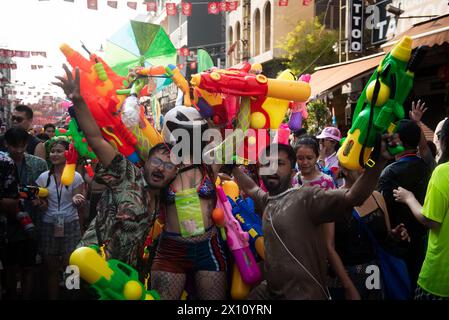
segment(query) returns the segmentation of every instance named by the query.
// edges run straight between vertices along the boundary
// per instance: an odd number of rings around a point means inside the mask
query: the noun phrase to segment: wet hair
[[[274,147],[278,148],[278,153],[282,152],[286,153],[291,164],[291,167],[294,168],[296,163],[296,155],[292,147],[289,145],[278,143],[273,143],[269,145],[260,153],[261,157],[265,157],[270,154],[270,149]]]
[[[23,112],[25,113],[28,120],[33,119],[33,113],[32,109],[28,106],[26,105],[22,105],[20,104],[15,107],[15,111],[19,112]]]
[[[20,127],[12,127],[5,132],[5,140],[8,145],[15,147],[21,146],[27,143],[29,138],[29,133],[24,128]]]
[[[296,156],[296,154],[299,148],[304,146],[308,147],[313,150],[313,151],[318,159],[319,155],[319,144],[316,138],[312,136],[306,135],[308,136],[303,136],[296,142],[294,150]]]
[[[52,129],[56,130],[56,126],[52,123],[48,123],[46,124],[45,124],[43,128],[44,128],[44,132],[47,128],[54,128]]]
[[[445,120],[445,121],[440,132],[440,139],[439,137],[440,143],[440,148],[442,152],[442,154],[439,161],[439,164],[441,164],[449,161],[449,118]]]

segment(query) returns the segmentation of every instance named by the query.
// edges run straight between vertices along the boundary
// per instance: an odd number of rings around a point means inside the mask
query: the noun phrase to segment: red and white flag
[[[87,5],[88,9],[97,10],[98,10],[98,5],[97,0],[87,0]]]
[[[117,7],[117,1],[107,1],[107,4],[108,6],[116,9]]]
[[[150,12],[156,12],[157,10],[157,3],[155,2],[148,2],[146,3],[147,7],[147,11]]]
[[[182,3],[182,14],[186,16],[191,16],[192,10],[192,5],[191,3],[183,2]]]
[[[217,15],[219,14],[219,6],[217,2],[209,2],[208,5],[208,14],[212,14]]]
[[[228,5],[227,11],[235,11],[237,9],[238,5],[238,1],[229,1],[231,2],[227,2],[227,7]]]
[[[176,5],[175,3],[166,3],[166,12],[168,16],[175,16],[177,14],[177,10]]]
[[[220,12],[224,12],[228,11],[228,6],[226,1],[223,1],[218,3],[219,5],[219,10]]]
[[[278,5],[281,6],[288,6],[288,0],[279,0]]]
[[[127,6],[132,9],[135,10],[136,10],[137,6],[137,2],[127,2]]]

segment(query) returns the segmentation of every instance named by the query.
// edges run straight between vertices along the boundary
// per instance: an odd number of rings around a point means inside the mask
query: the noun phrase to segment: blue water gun
[[[247,232],[250,236],[250,246],[252,251],[257,253],[262,259],[265,259],[264,243],[264,239],[262,229],[262,221],[260,217],[255,213],[254,203],[252,199],[248,198],[244,199],[240,197],[234,201],[229,197],[227,198],[231,204],[232,208],[232,213],[241,226],[243,231]]]

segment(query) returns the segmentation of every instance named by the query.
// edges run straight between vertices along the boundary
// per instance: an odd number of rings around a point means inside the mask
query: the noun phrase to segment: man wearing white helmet
[[[226,262],[223,245],[211,217],[215,205],[216,195],[214,186],[215,176],[210,167],[201,163],[202,150],[204,146],[201,142],[203,133],[207,128],[207,123],[195,108],[179,106],[171,110],[165,115],[163,133],[165,141],[175,144],[172,154],[180,164],[178,174],[169,187],[167,197],[167,210],[164,227],[151,271],[152,288],[159,292],[162,299],[179,299],[185,286],[186,280],[188,274],[194,275],[198,299],[226,299]]]

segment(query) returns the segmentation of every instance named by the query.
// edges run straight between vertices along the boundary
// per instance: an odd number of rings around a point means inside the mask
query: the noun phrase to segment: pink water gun
[[[218,197],[217,202],[217,208],[221,209],[224,212],[225,218],[226,240],[241,274],[243,280],[246,284],[253,285],[260,282],[262,275],[249,246],[249,237],[248,233],[243,231],[239,223],[232,214],[232,208],[222,187],[219,184],[216,189]]]

